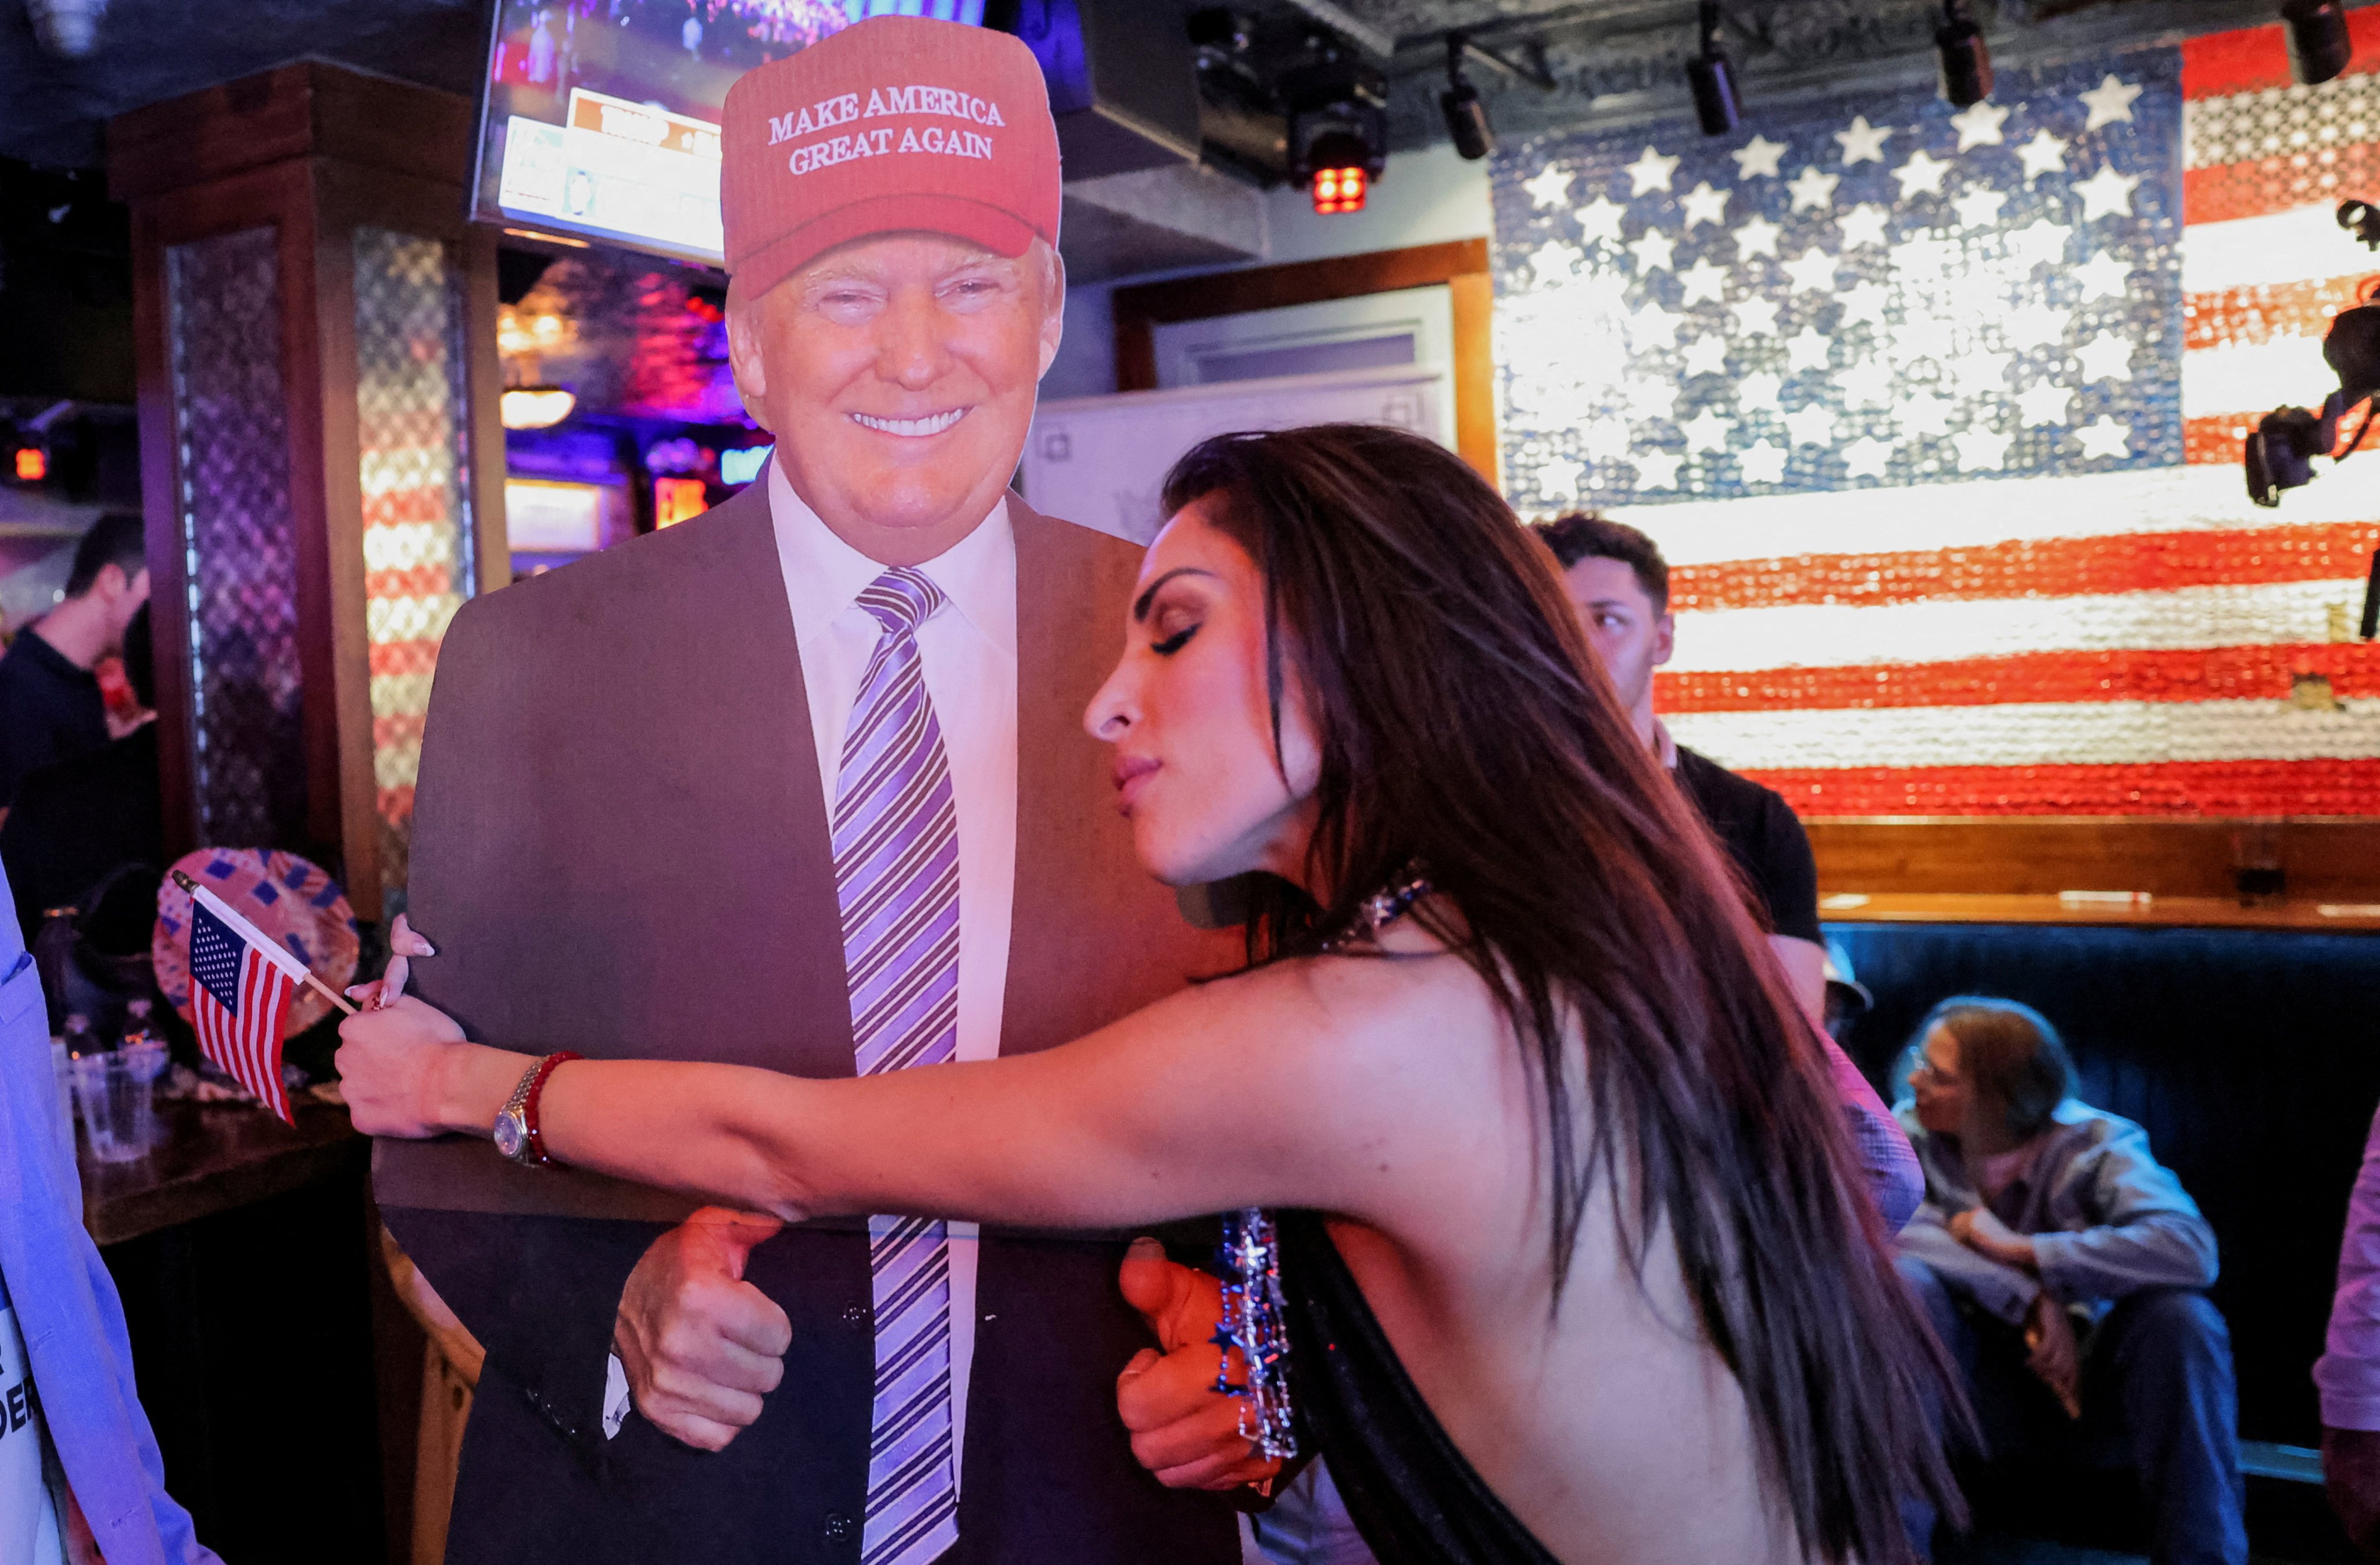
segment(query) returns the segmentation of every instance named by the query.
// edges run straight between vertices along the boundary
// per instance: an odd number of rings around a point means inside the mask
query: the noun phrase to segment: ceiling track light
[[[2332,80],[2344,72],[2352,57],[2352,42],[2341,0],[2283,0],[2279,12],[2285,28],[2287,50],[2294,78],[2299,83],[2312,85]]]
[[[1989,50],[1979,25],[1969,16],[1964,0],[1944,0],[1944,23],[1936,35],[1941,74],[1940,95],[1950,104],[1962,109],[1989,98],[1994,85],[1994,73]]]
[[[1719,48],[1720,10],[1718,0],[1702,0],[1700,10],[1700,54],[1687,64],[1687,74],[1700,128],[1706,136],[1724,135],[1736,128],[1742,116],[1742,107],[1730,62]]]
[[[1449,90],[1440,96],[1439,103],[1450,137],[1460,156],[1468,162],[1484,159],[1494,150],[1495,135],[1488,106],[1465,75],[1463,64],[1468,43],[1466,35],[1458,31],[1447,37]]]

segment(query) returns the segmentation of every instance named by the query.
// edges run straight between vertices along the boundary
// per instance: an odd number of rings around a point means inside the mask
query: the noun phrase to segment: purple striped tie
[[[877,578],[856,600],[882,627],[851,715],[840,767],[832,831],[857,1071],[864,1075],[955,1058],[959,943],[959,867],[953,799],[945,753],[914,632],[945,600],[931,581],[915,570],[898,567]],[[956,1542],[956,1490],[951,1376],[949,1260],[944,1223],[936,1220],[879,1217],[870,1220],[876,1365],[862,1565],[927,1565]]]

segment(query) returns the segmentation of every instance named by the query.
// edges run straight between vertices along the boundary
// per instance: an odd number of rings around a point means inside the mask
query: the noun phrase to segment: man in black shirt
[[[86,533],[76,550],[63,600],[45,616],[19,632],[0,657],[0,810],[11,805],[26,775],[40,767],[102,747],[110,740],[100,686],[93,670],[104,657],[120,654],[127,627],[150,595],[150,577],[144,557],[144,522],[137,513],[103,513]]]
[[[1824,1014],[1826,953],[1817,918],[1816,871],[1806,834],[1781,795],[1674,742],[1653,711],[1653,669],[1671,657],[1676,626],[1669,606],[1669,569],[1654,541],[1633,527],[1575,511],[1535,527],[1561,567],[1568,593],[1641,740],[1670,768],[1760,898],[1773,930],[1771,941],[1796,997],[1815,1019]]]

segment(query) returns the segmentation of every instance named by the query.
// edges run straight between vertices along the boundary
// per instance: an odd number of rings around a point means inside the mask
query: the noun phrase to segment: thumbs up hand
[[[1225,1351],[1211,1341],[1222,1316],[1220,1289],[1216,1277],[1167,1260],[1160,1241],[1146,1237],[1134,1241],[1118,1279],[1126,1301],[1143,1314],[1160,1347],[1137,1353],[1118,1378],[1118,1407],[1137,1460],[1167,1486],[1220,1491],[1269,1481],[1281,1469],[1280,1461],[1256,1457],[1252,1442],[1240,1432],[1241,1400],[1214,1390]],[[1239,1382],[1245,1368],[1235,1350],[1231,1356],[1232,1380]]]

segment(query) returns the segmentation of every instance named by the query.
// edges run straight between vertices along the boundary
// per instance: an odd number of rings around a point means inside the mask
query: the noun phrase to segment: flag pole
[[[175,884],[231,927],[288,975],[306,984],[349,1015],[357,1014],[357,1008],[313,974],[300,959],[259,929],[209,889],[200,885],[185,873],[176,869],[170,874]]]

